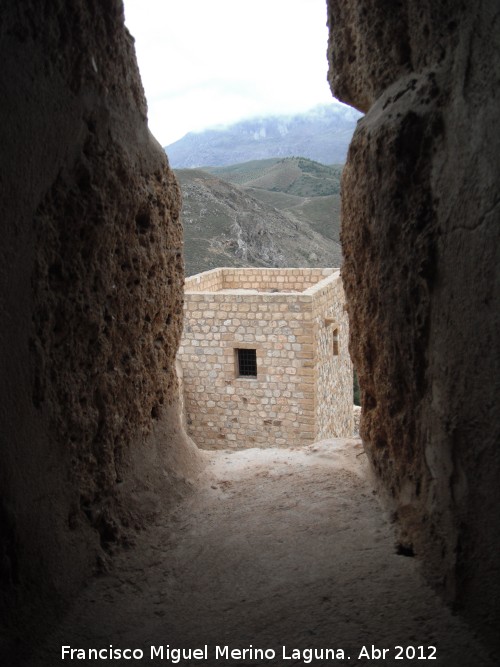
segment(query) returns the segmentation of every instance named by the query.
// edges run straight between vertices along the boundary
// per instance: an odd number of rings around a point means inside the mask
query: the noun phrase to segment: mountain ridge
[[[199,132],[192,132],[164,148],[173,169],[224,166],[255,160],[300,156],[326,165],[344,163],[346,158],[348,147],[357,122],[362,114],[347,106],[336,102],[329,105],[319,105],[306,112],[289,115],[270,115],[241,121],[228,126],[209,129]]]

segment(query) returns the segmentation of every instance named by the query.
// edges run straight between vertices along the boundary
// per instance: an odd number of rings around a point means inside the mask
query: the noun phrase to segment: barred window
[[[256,349],[236,349],[237,360],[237,368],[238,376],[243,377],[257,377],[257,364]]]
[[[339,333],[338,328],[334,328],[333,331],[333,339],[332,344],[333,342],[332,349],[334,357],[339,355]]]

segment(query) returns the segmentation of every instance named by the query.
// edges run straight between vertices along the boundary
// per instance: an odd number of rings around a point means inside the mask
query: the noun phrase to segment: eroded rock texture
[[[499,514],[499,426],[498,377],[499,287],[500,139],[497,114],[500,102],[500,9],[495,2],[467,3],[448,1],[389,3],[378,0],[351,0],[345,3],[328,0],[330,80],[334,95],[368,113],[357,125],[343,179],[343,218],[342,239],[345,256],[343,277],[349,305],[352,354],[362,389],[362,437],[377,474],[392,500],[405,537],[423,558],[434,581],[494,639],[499,616],[500,591],[497,560],[500,549]]]
[[[0,580],[8,603],[15,597],[24,611],[44,596],[65,597],[105,556],[112,544],[128,539],[128,530],[142,523],[176,486],[174,482],[191,474],[198,463],[177,419],[174,359],[181,331],[183,270],[179,190],[162,150],[147,130],[146,107],[131,38],[123,25],[123,7],[119,0],[32,1],[3,3],[0,25],[2,120],[0,127],[0,209],[2,213],[2,241],[0,245],[1,319],[0,327],[2,452],[0,472]]]

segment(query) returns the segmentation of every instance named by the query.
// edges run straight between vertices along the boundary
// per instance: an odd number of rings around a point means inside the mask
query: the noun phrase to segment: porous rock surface
[[[499,283],[498,276],[500,138],[498,124],[500,50],[498,44],[500,9],[496,3],[428,2],[414,0],[389,6],[379,0],[352,0],[344,3],[328,0],[330,79],[334,95],[366,112],[355,132],[343,177],[342,239],[345,261],[343,272],[351,326],[351,354],[359,375],[363,410],[361,432],[367,452],[399,519],[405,541],[423,558],[433,581],[495,641],[499,615],[500,585],[498,573],[499,439],[498,380]]]
[[[0,366],[2,462],[0,469],[0,580],[4,603],[16,601],[27,617],[43,598],[48,615],[50,598],[64,599],[96,565],[105,563],[111,544],[128,540],[131,528],[138,527],[198,468],[194,445],[185,437],[177,416],[174,360],[182,324],[183,263],[179,189],[162,150],[147,129],[146,105],[135,59],[133,41],[124,26],[122,2],[42,1],[3,3],[0,30],[2,121],[0,125],[0,208],[2,212]]]

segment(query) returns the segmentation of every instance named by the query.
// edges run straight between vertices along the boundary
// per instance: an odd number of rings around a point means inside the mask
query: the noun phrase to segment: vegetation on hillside
[[[278,158],[254,161],[223,167],[209,167],[204,170],[221,178],[245,188],[255,198],[309,225],[317,232],[328,239],[339,242],[340,226],[340,181],[343,165],[323,165],[317,162],[300,157],[282,159]]]
[[[244,187],[260,188],[266,190],[284,193],[302,197],[314,197],[340,194],[340,180],[342,169],[341,165],[326,165],[301,157],[288,157],[281,159],[256,160],[240,164],[222,167],[205,167],[204,170],[228,181]]]
[[[340,247],[336,239],[319,233],[302,212],[297,215],[254,196],[254,192],[265,193],[265,190],[243,188],[198,169],[176,170],[183,196],[182,220],[184,225],[186,273],[190,275],[219,266],[339,266],[341,262]],[[294,207],[300,199],[295,196],[268,192],[272,196],[292,197]]]

